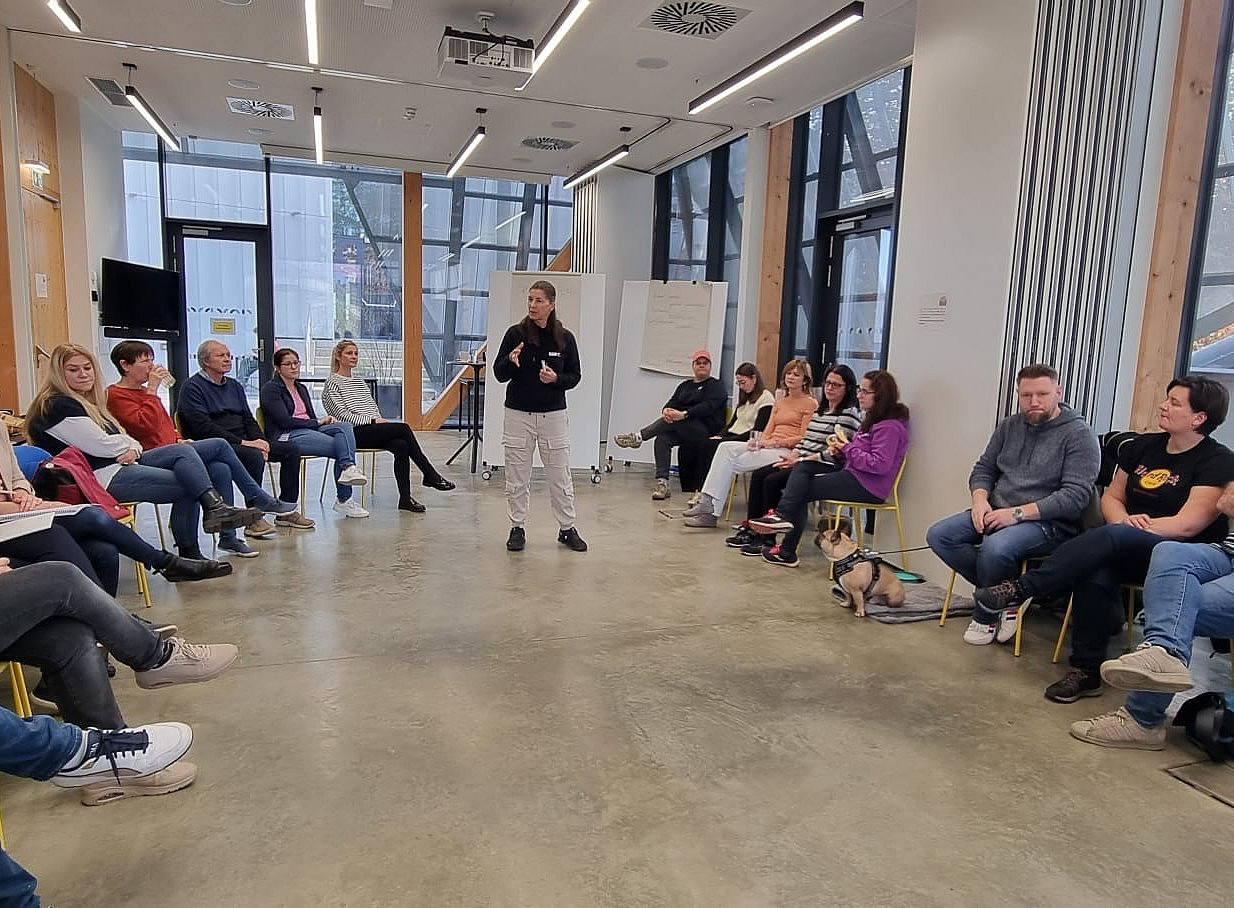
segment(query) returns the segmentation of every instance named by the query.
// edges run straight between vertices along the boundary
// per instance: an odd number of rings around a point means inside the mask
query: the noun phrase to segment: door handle
[[[265,359],[265,346],[264,339],[259,339],[258,344],[258,360],[264,363]]]

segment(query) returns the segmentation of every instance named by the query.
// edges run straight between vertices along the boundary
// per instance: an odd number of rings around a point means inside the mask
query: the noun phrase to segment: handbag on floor
[[[1207,754],[1213,762],[1221,763],[1234,758],[1234,710],[1225,694],[1209,691],[1188,700],[1181,706],[1173,722],[1175,726],[1184,727],[1188,739]]]

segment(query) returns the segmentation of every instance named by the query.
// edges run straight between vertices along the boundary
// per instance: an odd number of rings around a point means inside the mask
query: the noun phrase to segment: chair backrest
[[[903,477],[908,458],[907,450],[898,471],[892,488],[891,497],[896,506],[898,507],[898,494],[899,486]]]
[[[259,405],[256,409],[254,416],[259,428],[264,435],[266,431],[264,413],[262,407]]]

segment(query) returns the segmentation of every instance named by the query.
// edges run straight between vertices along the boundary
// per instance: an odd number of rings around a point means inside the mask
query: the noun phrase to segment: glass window
[[[125,198],[127,261],[158,267],[163,265],[162,219],[157,157],[157,136],[126,131],[121,134],[124,152],[123,171]]]
[[[859,88],[844,99],[844,134],[839,201],[839,208],[870,204],[890,199],[894,193],[897,162],[904,72],[900,70]]]
[[[726,195],[724,206],[724,255],[722,279],[727,282],[727,292],[724,327],[719,376],[728,384],[736,366],[735,349],[740,280],[741,251],[744,209],[744,192],[746,177],[747,140],[743,138],[728,145],[728,163]]]
[[[212,140],[186,139],[181,153],[166,150],[165,172],[167,215],[172,218],[267,224],[265,165],[260,146]]]
[[[706,280],[711,163],[710,155],[704,155],[671,170],[671,204],[669,218],[669,239],[668,280]]]
[[[1234,85],[1234,65],[1228,56],[1225,62],[1226,76],[1221,90],[1214,92],[1214,104],[1221,105],[1217,135],[1209,137],[1209,154],[1212,158],[1212,180],[1206,217],[1197,227],[1202,238],[1202,250],[1191,266],[1191,276],[1193,319],[1188,327],[1190,340],[1185,371],[1201,373],[1216,379],[1234,394],[1234,162]],[[1228,420],[1213,433],[1215,438],[1227,445],[1234,444],[1234,425]]]

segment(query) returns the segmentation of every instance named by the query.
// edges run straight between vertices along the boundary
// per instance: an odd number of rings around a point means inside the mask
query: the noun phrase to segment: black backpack
[[[1185,702],[1179,710],[1174,720],[1173,725],[1184,727],[1188,739],[1206,753],[1214,762],[1221,763],[1234,758],[1234,711],[1224,694],[1209,691],[1199,695]]]

